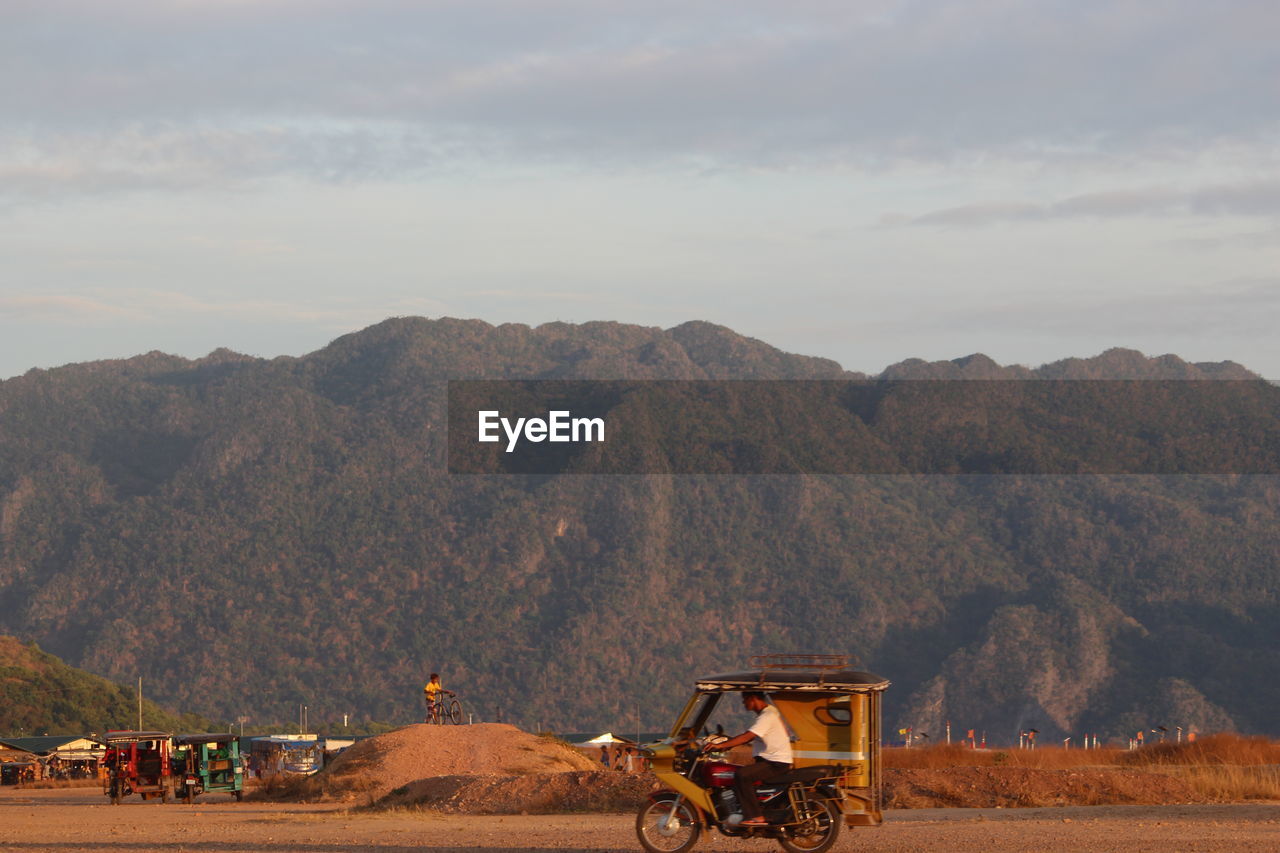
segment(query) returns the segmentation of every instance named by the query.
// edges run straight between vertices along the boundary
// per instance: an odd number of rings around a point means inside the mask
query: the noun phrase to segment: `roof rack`
[[[822,654],[767,654],[750,656],[749,665],[763,671],[797,669],[821,671],[838,671],[850,668],[850,660],[848,655]]]

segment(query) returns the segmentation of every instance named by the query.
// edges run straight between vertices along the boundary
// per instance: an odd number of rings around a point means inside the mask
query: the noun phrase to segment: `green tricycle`
[[[203,793],[231,793],[238,802],[243,799],[244,763],[239,750],[239,739],[232,734],[183,734],[174,738],[172,764],[174,774],[177,778],[177,794],[188,804]]]

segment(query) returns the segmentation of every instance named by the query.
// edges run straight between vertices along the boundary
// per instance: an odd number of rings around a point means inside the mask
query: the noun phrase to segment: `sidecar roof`
[[[849,669],[834,670],[826,669],[778,669],[767,668],[700,677],[696,681],[696,689],[703,692],[790,691],[833,693],[866,693],[883,691],[889,687],[890,681],[874,673]]]
[[[155,740],[166,740],[172,736],[169,732],[120,730],[121,731],[109,731],[97,739],[109,746],[113,745]]]

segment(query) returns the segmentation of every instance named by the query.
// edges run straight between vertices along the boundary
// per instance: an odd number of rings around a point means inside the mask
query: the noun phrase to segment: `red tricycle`
[[[109,731],[101,739],[107,749],[101,762],[107,771],[103,778],[104,794],[110,797],[112,804],[119,804],[122,798],[137,792],[143,800],[159,797],[166,804],[174,795],[174,784],[170,761],[172,738],[169,733],[150,731]]]

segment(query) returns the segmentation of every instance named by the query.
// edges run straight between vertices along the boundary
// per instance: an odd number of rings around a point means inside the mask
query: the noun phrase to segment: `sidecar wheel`
[[[701,832],[701,826],[695,808],[683,799],[677,800],[673,798],[646,804],[637,815],[636,824],[637,838],[648,853],[683,853],[692,849],[698,840]]]
[[[799,823],[792,827],[787,827],[779,838],[779,845],[788,853],[823,853],[831,848],[838,838],[842,820],[839,812],[831,801],[807,795],[797,807]]]

